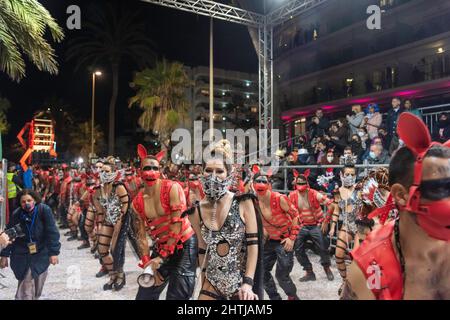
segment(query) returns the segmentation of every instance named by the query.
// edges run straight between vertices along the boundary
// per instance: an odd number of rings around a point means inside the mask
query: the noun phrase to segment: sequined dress
[[[239,203],[235,198],[233,198],[231,207],[223,225],[220,230],[215,232],[207,228],[202,219],[200,213],[201,225],[201,233],[203,238],[208,246],[206,274],[206,278],[216,290],[218,294],[228,299],[235,295],[241,286],[243,276],[245,272],[246,264],[246,252],[245,225],[240,216]],[[221,257],[218,251],[218,245],[228,243],[229,249],[228,253]]]
[[[106,223],[111,225],[115,225],[120,218],[121,214],[121,202],[118,195],[116,194],[115,189],[114,187],[112,191],[106,198],[100,196],[99,201],[100,205],[103,207],[105,214],[105,221]]]
[[[357,192],[358,191],[354,190],[351,196],[346,200],[341,199],[338,203],[338,205],[340,209],[343,220],[343,224],[349,232],[355,234],[358,230],[357,223],[356,225],[357,215],[359,209],[357,197]],[[347,211],[347,207],[351,205],[352,206],[352,210],[351,211]]]

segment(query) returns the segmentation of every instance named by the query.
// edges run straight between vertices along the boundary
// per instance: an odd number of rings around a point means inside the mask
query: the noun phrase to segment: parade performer
[[[295,245],[295,252],[296,256],[306,273],[300,280],[302,282],[311,281],[315,281],[316,277],[311,263],[306,253],[306,241],[309,237],[319,251],[321,261],[320,262],[323,267],[329,281],[334,280],[334,276],[330,268],[331,262],[327,245],[324,238],[322,225],[324,221],[324,214],[321,206],[331,206],[333,201],[323,194],[311,188],[308,183],[309,169],[302,174],[300,174],[294,169],[294,180],[296,187],[295,191],[290,192],[289,199],[299,213],[299,218],[301,229],[297,237]]]
[[[361,203],[359,206],[357,217],[355,221],[357,228],[357,233],[355,237],[353,250],[355,250],[365,239],[368,234],[382,225],[389,219],[395,217],[395,206],[391,196],[390,198],[389,175],[387,168],[378,168],[370,171],[366,177],[361,181],[362,189],[360,192]]]
[[[260,214],[256,212],[254,200],[256,196],[249,194],[236,196],[228,190],[232,182],[232,167],[230,163],[232,155],[231,149],[228,141],[222,139],[213,149],[213,158],[206,160],[201,180],[206,197],[189,212],[192,225],[199,238],[199,264],[202,270],[199,300],[224,300],[233,299],[248,300],[263,299],[262,277],[263,271],[262,250],[263,232]]]
[[[389,169],[389,177],[392,197],[399,211],[398,218],[386,224],[370,234],[358,249],[352,252],[353,262],[349,269],[349,275],[342,293],[342,299],[421,300],[450,299],[450,245],[450,140],[443,145],[432,141],[427,126],[417,117],[407,112],[399,116],[397,131],[400,139],[407,145],[398,150],[392,158]]]
[[[136,298],[138,300],[157,300],[164,289],[168,284],[167,300],[188,300],[192,295],[194,290],[196,274],[198,245],[196,236],[187,216],[181,216],[186,209],[186,201],[184,192],[179,183],[161,178],[161,172],[160,163],[166,152],[163,151],[154,156],[148,155],[144,146],[138,144],[138,154],[141,160],[141,177],[144,184],[144,189],[140,191],[133,201],[133,227],[138,238],[139,248],[139,253],[141,260],[139,266],[143,268],[151,267],[155,280],[155,285],[145,288],[140,285]],[[151,256],[146,233],[152,238],[153,244]]]
[[[95,187],[95,193],[93,196],[93,202],[97,214],[101,221],[98,232],[98,251],[103,265],[109,273],[110,279],[103,287],[104,290],[110,290],[114,289],[118,291],[122,289],[126,282],[123,266],[125,257],[125,245],[130,221],[128,211],[130,207],[130,197],[124,185],[117,181],[118,175],[118,171],[116,167],[116,160],[112,157],[108,157],[102,167],[100,174],[100,186]]]
[[[357,230],[356,222],[357,210],[358,192],[356,189],[356,170],[352,162],[346,162],[346,163],[340,174],[342,184],[335,196],[335,201],[334,210],[332,213],[332,220],[329,234],[331,239],[336,232],[338,235],[336,245],[336,253],[335,251],[336,264],[341,277],[345,281],[347,274],[347,268],[345,260],[349,259],[348,254],[350,246],[355,237]],[[339,218],[342,217],[342,226],[340,230],[336,230]],[[339,291],[341,291],[342,285]]]
[[[257,196],[266,240],[264,246],[264,287],[271,300],[281,300],[273,278],[271,272],[276,262],[276,271],[275,275],[280,286],[288,297],[288,300],[299,300],[297,293],[297,289],[290,276],[294,263],[294,245],[300,230],[299,217],[298,211],[286,196],[271,190],[270,176],[270,172],[264,173],[256,165],[254,168],[253,187]]]

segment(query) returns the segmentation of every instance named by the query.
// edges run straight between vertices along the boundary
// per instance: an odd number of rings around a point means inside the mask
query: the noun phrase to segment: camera
[[[9,229],[7,229],[3,232],[9,237],[10,241],[14,241],[16,238],[20,238],[25,236],[25,235],[20,224],[18,224],[13,227]]]

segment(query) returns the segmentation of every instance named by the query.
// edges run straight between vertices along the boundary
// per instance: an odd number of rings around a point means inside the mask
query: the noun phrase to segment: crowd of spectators
[[[388,164],[392,155],[403,143],[398,137],[396,129],[399,115],[404,112],[409,112],[422,118],[420,111],[416,108],[411,100],[407,100],[402,103],[401,98],[393,97],[392,106],[384,117],[380,112],[378,104],[369,104],[364,108],[360,105],[352,105],[351,113],[342,118],[332,120],[326,117],[320,108],[306,125],[306,134],[295,137],[291,143],[291,147],[284,157],[280,157],[283,164],[291,166],[300,165],[341,165],[345,163],[377,165]],[[323,191],[331,191],[339,182],[339,169],[331,168],[327,169],[323,168],[316,169],[312,168],[309,179],[312,186]],[[442,113],[434,126],[433,139],[437,141],[444,142],[450,139],[450,119],[447,113]],[[289,169],[287,183],[288,189],[292,189],[293,172]],[[366,169],[359,169],[360,178],[364,175]],[[306,169],[298,169],[300,173]],[[285,189],[280,184],[280,189]]]

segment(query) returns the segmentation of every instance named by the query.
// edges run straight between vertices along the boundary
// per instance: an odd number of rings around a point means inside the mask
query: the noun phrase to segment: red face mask
[[[267,191],[269,188],[269,184],[259,183],[255,183],[254,186],[254,188],[258,195],[264,195]]]
[[[402,210],[407,211],[417,214],[417,220],[420,227],[431,237],[439,240],[450,241],[450,201],[446,200],[435,201],[425,204],[420,203],[421,198],[420,191],[416,189],[410,196],[407,207],[401,206],[398,207]],[[414,186],[410,188],[415,188]]]
[[[304,192],[310,187],[307,185],[296,185],[296,190],[300,192]]]
[[[130,176],[126,176],[126,180],[127,182],[131,182],[133,180],[133,176],[131,174]]]
[[[189,183],[188,184],[190,189],[199,189],[200,187],[200,182],[198,181],[189,181]]]
[[[142,171],[141,176],[141,177],[146,184],[151,187],[151,186],[155,185],[157,181],[160,177],[160,172],[158,171],[148,170],[150,171]]]

